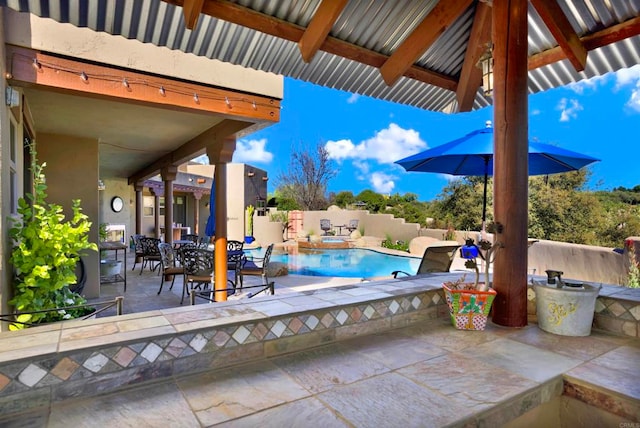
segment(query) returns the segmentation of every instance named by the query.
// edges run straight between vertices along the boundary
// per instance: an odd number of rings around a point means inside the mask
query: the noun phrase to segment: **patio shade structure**
[[[488,176],[493,175],[494,132],[489,121],[486,127],[472,132],[458,139],[410,156],[395,162],[410,172],[423,172],[442,173],[457,176],[484,176],[483,206],[482,213],[482,229],[485,230],[486,222],[487,187]],[[528,176],[544,175],[574,171],[599,160],[590,156],[546,144],[528,141]]]

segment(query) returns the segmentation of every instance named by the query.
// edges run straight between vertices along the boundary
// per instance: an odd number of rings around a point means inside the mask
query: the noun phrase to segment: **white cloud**
[[[405,157],[427,148],[427,144],[421,139],[418,132],[413,130],[406,130],[391,122],[388,128],[378,131],[373,137],[356,144],[349,140],[329,141],[325,146],[329,153],[330,158],[340,161],[346,159],[375,160],[381,164],[392,163],[397,160]]]
[[[640,80],[640,65],[636,65],[630,68],[622,69],[618,70],[615,74],[616,82],[615,89],[619,89],[627,85],[634,85],[637,87],[638,83]]]
[[[535,109],[531,111],[530,115],[532,116],[536,116],[541,114],[541,110],[537,109]]]
[[[257,163],[270,163],[273,159],[273,154],[265,150],[267,139],[261,139],[259,140],[238,140],[237,142],[236,149],[233,156],[233,162],[244,163],[256,162]]]
[[[350,104],[354,104],[358,100],[359,96],[358,94],[353,94],[347,99],[347,103]]]
[[[369,173],[370,171],[370,166],[367,162],[363,161],[355,160],[351,164],[359,171],[359,175],[356,177],[360,180],[364,180]]]
[[[595,76],[588,79],[584,79],[577,82],[571,83],[567,85],[568,88],[577,94],[582,95],[586,90],[590,89],[592,90],[596,88],[599,83],[604,81],[605,78],[602,76]]]
[[[579,111],[584,109],[576,99],[561,98],[556,108],[556,109],[561,111],[560,122],[567,122],[572,119],[576,119]]]
[[[395,177],[386,174],[381,172],[373,172],[370,177],[370,182],[376,192],[384,194],[390,194],[394,188],[395,184],[393,180]]]
[[[626,106],[640,113],[640,80],[637,81],[635,89],[632,90],[630,98],[626,104]]]

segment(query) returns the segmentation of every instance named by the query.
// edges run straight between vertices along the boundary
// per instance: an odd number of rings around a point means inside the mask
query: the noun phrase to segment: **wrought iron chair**
[[[329,219],[321,219],[320,222],[320,227],[321,229],[324,233],[326,236],[331,229],[331,223]]]
[[[171,290],[174,284],[176,275],[184,275],[184,266],[177,264],[177,257],[171,244],[165,243],[160,243],[158,246],[161,257],[161,281],[159,290],[157,294],[161,293],[166,276],[172,275],[171,285],[169,289]]]
[[[229,240],[227,243],[227,270],[233,271],[235,276],[233,281],[229,280],[229,284],[230,282],[234,288],[236,287],[238,280],[240,276],[240,272],[244,258],[243,248],[244,242],[240,241],[233,240]]]
[[[351,219],[346,227],[350,234],[351,233],[358,228],[359,220],[357,219]]]
[[[242,266],[240,270],[240,288],[243,289],[243,284],[244,276],[260,276],[262,279],[262,286],[269,287],[268,268],[274,245],[272,242],[267,248],[263,258],[245,258]],[[271,294],[275,294],[271,285],[270,290]]]
[[[135,234],[131,236],[134,244],[134,249],[135,253],[134,262],[132,269],[132,271],[135,270],[136,263],[140,260],[141,261],[144,254],[143,253],[142,245],[140,241],[145,235],[139,234]]]
[[[194,246],[184,246],[179,249],[180,259],[182,265],[184,269],[184,276],[182,296],[180,303],[182,304],[186,293],[193,291],[195,287],[199,289],[203,284],[206,290],[207,284],[211,284],[214,270],[214,256],[213,251],[206,249],[198,248]]]
[[[141,268],[140,273],[141,274],[146,264],[148,264],[151,271],[153,271],[160,266],[161,258],[158,246],[161,242],[159,238],[141,237],[140,241],[142,249],[142,264]],[[154,262],[156,263],[154,266]]]
[[[198,243],[199,241],[199,236],[196,234],[184,234],[181,236],[181,240],[186,240],[191,241],[195,243]]]

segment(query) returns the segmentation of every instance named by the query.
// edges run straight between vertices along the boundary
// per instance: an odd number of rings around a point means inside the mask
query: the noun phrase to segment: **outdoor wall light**
[[[104,183],[100,178],[98,181],[98,190],[101,191],[105,190],[106,187]]]
[[[247,172],[247,176],[249,177],[253,177],[255,174],[253,170],[251,170]]]
[[[492,50],[493,46],[492,43],[489,43],[485,51],[479,60],[478,66],[482,71],[482,84],[484,91],[484,96],[492,96],[493,86],[493,63]]]
[[[269,178],[267,176],[263,176],[262,179],[262,180],[266,182],[266,180],[267,182]]]
[[[206,183],[206,179],[204,178],[197,178],[196,182],[199,184],[204,184]]]

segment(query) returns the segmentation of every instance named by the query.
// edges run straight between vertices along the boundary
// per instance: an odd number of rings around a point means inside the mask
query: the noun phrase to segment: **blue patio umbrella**
[[[209,210],[209,216],[206,223],[205,232],[206,236],[215,236],[215,180],[212,180],[210,195]]]
[[[484,187],[482,225],[484,229],[486,218],[487,188],[487,180],[489,175],[493,175],[494,132],[489,122],[485,128],[474,131],[460,138],[425,151],[418,153],[395,162],[400,165],[408,171],[443,173],[458,176],[484,176]],[[528,160],[529,175],[544,175],[574,171],[599,160],[590,156],[546,144],[529,141]]]

